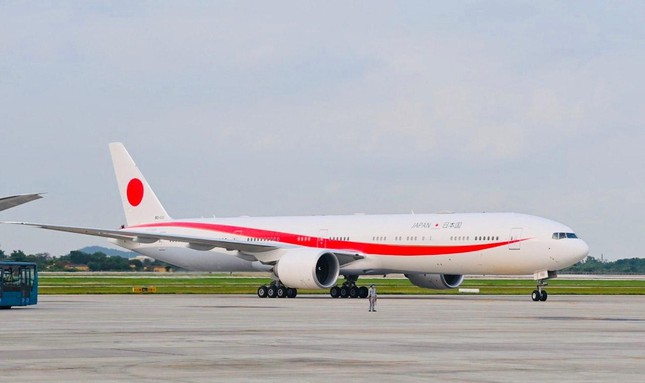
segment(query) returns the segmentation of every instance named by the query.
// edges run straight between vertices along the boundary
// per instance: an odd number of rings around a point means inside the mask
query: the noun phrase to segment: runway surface
[[[208,295],[171,295],[41,296],[37,306],[0,311],[0,382],[325,382],[347,380],[354,382],[415,382],[419,381],[470,382],[558,381],[563,382],[642,382],[645,363],[645,296],[550,296],[548,302],[532,302],[528,295],[524,296],[466,296],[380,297],[376,313],[368,313],[366,300],[336,299],[319,296],[306,296],[293,299],[260,299],[254,296]]]

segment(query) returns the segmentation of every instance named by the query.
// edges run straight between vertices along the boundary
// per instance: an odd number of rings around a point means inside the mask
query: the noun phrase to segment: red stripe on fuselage
[[[365,254],[381,255],[414,256],[442,255],[475,252],[499,247],[527,240],[528,238],[499,242],[476,244],[445,246],[411,245],[401,245],[345,241],[259,229],[235,226],[196,222],[179,222],[163,222],[138,225],[126,228],[131,229],[161,227],[195,229],[242,236],[265,241],[285,243],[298,246],[317,248],[324,248],[333,250],[359,252]]]

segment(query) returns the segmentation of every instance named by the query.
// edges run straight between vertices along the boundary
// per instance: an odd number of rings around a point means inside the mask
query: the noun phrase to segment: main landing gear
[[[356,282],[359,276],[345,276],[345,282],[340,286],[335,286],[330,289],[330,296],[334,298],[339,298],[337,297],[346,298],[350,297],[353,298],[367,298],[368,292],[368,288],[364,286],[356,287]]]
[[[357,286],[356,283],[358,276],[346,276],[345,280],[341,286],[335,286],[330,289],[330,295],[334,298],[367,298],[368,292],[368,288],[364,286]],[[287,287],[278,280],[273,280],[268,286],[266,285],[260,286],[257,291],[258,298],[295,298],[297,295],[297,289]]]
[[[539,279],[537,285],[537,289],[533,291],[531,296],[533,301],[546,301],[548,296],[547,291],[542,289],[543,287],[548,285],[548,282],[544,279]]]
[[[269,286],[264,285],[258,288],[257,293],[258,297],[263,298],[269,297],[270,298],[295,298],[297,295],[297,289],[293,288],[289,288],[285,286],[279,281],[272,281]]]

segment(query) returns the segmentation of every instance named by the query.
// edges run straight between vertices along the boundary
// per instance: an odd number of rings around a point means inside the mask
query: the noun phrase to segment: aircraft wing
[[[271,257],[267,260],[260,254],[279,249],[279,246],[241,241],[171,234],[146,232],[142,231],[122,229],[103,229],[30,223],[20,222],[5,222],[1,223],[27,226],[40,228],[50,230],[95,236],[120,240],[128,240],[143,244],[150,244],[162,240],[166,240],[185,243],[188,248],[201,251],[206,251],[216,248],[222,248],[228,250],[236,250],[240,252],[239,256],[250,261],[259,260],[269,263],[277,261]],[[365,258],[365,256],[356,252],[348,251],[332,251],[337,257],[341,266],[357,260]]]
[[[88,228],[31,223],[19,222],[2,222],[2,223],[28,226],[51,230],[81,234],[110,238],[121,240],[129,240],[140,243],[152,243],[162,240],[167,240],[186,243],[188,248],[205,251],[215,248],[223,248],[227,250],[237,250],[243,252],[256,253],[269,251],[278,249],[280,247],[265,244],[251,243],[243,241],[239,241],[180,235],[159,233],[154,233],[132,230],[120,229],[122,230]]]
[[[5,210],[37,199],[44,198],[39,194],[26,194],[22,195],[18,195],[0,198],[0,211]]]

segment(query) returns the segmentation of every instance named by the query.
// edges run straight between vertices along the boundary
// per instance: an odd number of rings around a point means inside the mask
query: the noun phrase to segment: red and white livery
[[[575,264],[588,255],[588,245],[576,236],[572,229],[558,222],[535,216],[513,213],[370,215],[218,218],[204,219],[174,219],[170,217],[122,144],[112,142],[110,149],[127,224],[116,230],[36,224],[25,224],[42,228],[111,238],[115,244],[153,258],[190,270],[215,271],[271,271],[275,277],[272,283],[257,290],[260,297],[295,297],[299,288],[329,289],[333,297],[358,297],[367,295],[367,288],[355,285],[359,276],[403,273],[414,285],[436,289],[456,288],[462,283],[464,274],[533,274],[538,283],[531,296],[534,301],[546,300],[545,281],[557,275],[556,271]],[[341,286],[336,286],[341,275],[345,278]]]

